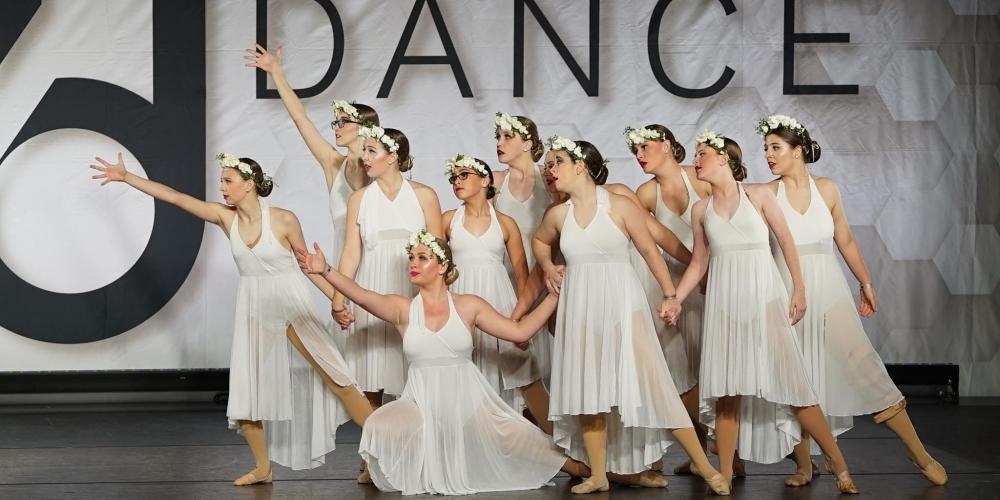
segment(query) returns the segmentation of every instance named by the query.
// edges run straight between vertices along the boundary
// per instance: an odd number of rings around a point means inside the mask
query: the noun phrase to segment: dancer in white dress
[[[230,381],[227,414],[231,427],[237,427],[249,445],[257,467],[234,482],[238,485],[272,482],[270,460],[295,469],[318,467],[324,462],[324,455],[334,449],[336,428],[347,419],[344,410],[361,426],[373,409],[355,385],[349,368],[313,310],[313,301],[290,248],[305,245],[296,215],[286,210],[269,207],[261,198],[270,194],[273,185],[257,163],[248,158],[220,155],[222,170],[220,189],[228,205],[203,201],[127,172],[119,152],[117,164],[111,164],[100,158],[91,167],[101,172],[93,177],[103,180],[102,185],[115,181],[122,182],[158,199],[174,205],[224,230],[231,241],[233,256],[241,275],[237,303],[230,369]],[[334,288],[323,280],[310,278],[329,297]],[[293,348],[302,355],[293,355]]]
[[[528,273],[520,231],[512,218],[495,210],[489,201],[495,194],[491,169],[485,162],[467,155],[457,155],[449,160],[446,172],[454,193],[464,204],[457,209],[448,211],[443,216],[446,238],[455,255],[455,263],[463,272],[450,289],[455,293],[481,296],[503,315],[510,317],[518,299],[504,265],[505,255],[509,258],[519,290],[524,288]],[[520,388],[539,380],[541,374],[531,369],[537,368],[529,351],[476,329],[474,336],[473,361],[497,393],[513,408],[522,410],[525,406]],[[543,430],[551,435],[551,424],[543,414],[538,421]]]
[[[378,294],[361,286],[329,267],[316,244],[316,255],[299,251],[300,266],[308,272],[321,274],[356,304],[394,324],[402,336],[405,353],[410,363],[407,383],[400,398],[376,410],[364,427],[358,451],[368,464],[372,479],[379,490],[416,494],[432,493],[451,495],[496,491],[535,489],[545,485],[561,468],[576,476],[587,474],[586,466],[566,458],[543,433],[502,400],[472,362],[473,329],[479,329],[508,342],[523,342],[536,333],[555,306],[557,297],[551,296],[518,322],[505,317],[479,296],[450,293],[447,286],[459,276],[447,243],[422,230],[409,239],[409,278],[420,292],[414,297]]]
[[[764,138],[765,157],[772,172],[781,177],[769,184],[787,221],[799,253],[807,304],[806,314],[796,329],[808,371],[834,436],[851,429],[854,415],[875,414],[875,421],[886,425],[897,434],[907,447],[909,458],[932,483],[940,485],[947,483],[947,472],[925,450],[905,410],[905,400],[888,375],[883,363],[864,331],[859,315],[869,317],[877,311],[877,301],[869,272],[847,221],[837,185],[832,179],[813,176],[805,165],[819,160],[821,149],[801,124],[788,116],[772,115],[760,121],[758,131]],[[810,483],[815,466],[810,459],[808,434],[803,433],[803,441],[794,448],[798,471],[785,480],[789,486],[802,486]],[[860,283],[859,310],[855,310],[849,287],[834,253],[835,245]],[[780,250],[771,246],[787,287],[791,285],[791,278]]]
[[[738,182],[747,176],[740,148],[735,142],[708,130],[697,137],[695,167],[698,178],[712,185],[712,197],[697,202],[693,210],[694,256],[676,291],[681,301],[690,295],[704,274],[709,271],[699,381],[702,421],[714,431],[723,475],[733,477],[733,457],[738,448],[741,458],[770,464],[782,460],[800,439],[800,426],[810,432],[829,458],[841,493],[858,493],[838,446],[830,432],[807,374],[792,325],[800,320],[805,311],[805,299],[795,246],[774,195],[762,185],[745,188]],[[773,231],[785,254],[795,287],[790,301],[770,252],[769,232]]]
[[[379,116],[372,107],[358,103],[351,103],[342,100],[334,101],[332,108],[334,120],[330,124],[335,136],[335,146],[328,142],[309,118],[304,106],[292,86],[287,80],[281,67],[282,47],[272,54],[259,44],[253,49],[247,49],[245,59],[252,61],[246,66],[258,68],[270,74],[283,104],[310,151],[322,169],[326,180],[326,188],[329,195],[329,207],[334,229],[333,247],[330,257],[332,262],[339,262],[347,231],[347,207],[349,198],[353,192],[366,186],[370,181],[364,170],[361,158],[365,139],[358,134],[364,125],[379,125]],[[342,153],[336,148],[347,148],[347,155]]]
[[[691,210],[696,202],[710,194],[710,186],[705,182],[690,179],[695,176],[693,167],[679,165],[686,155],[683,145],[678,143],[669,129],[660,124],[653,124],[640,128],[627,128],[625,132],[627,145],[644,172],[654,177],[635,190],[641,206],[678,237],[687,251],[693,250],[693,231],[691,227]],[[697,383],[701,356],[702,319],[704,311],[704,296],[698,292],[687,299],[677,325],[659,324],[658,336],[672,377],[703,445],[706,441],[706,432],[699,420],[699,396]],[[665,255],[672,281],[679,282],[690,261]],[[675,474],[690,474],[690,463],[686,462],[673,469]],[[737,476],[742,474],[742,466],[736,464]]]
[[[494,123],[498,161],[509,168],[494,173],[495,182],[499,185],[497,194],[492,200],[496,209],[512,218],[518,225],[529,271],[535,267],[535,261],[531,248],[531,238],[551,200],[546,191],[539,168],[535,164],[542,156],[544,148],[535,123],[527,117],[497,113]],[[532,379],[531,383],[520,388],[531,415],[542,428],[551,431],[552,425],[547,421],[549,396],[543,381],[549,379],[551,367],[551,351],[552,339],[547,332],[532,338],[527,347],[530,356],[530,364],[523,367]],[[509,269],[512,281],[517,278],[512,267]]]
[[[348,204],[347,237],[339,265],[340,272],[357,280],[362,286],[380,293],[410,295],[413,290],[405,275],[406,257],[403,248],[410,234],[425,227],[433,234],[441,234],[441,211],[437,195],[430,187],[404,178],[400,174],[413,168],[406,136],[398,130],[367,127],[360,132],[365,139],[363,159],[365,171],[375,181],[352,195]],[[382,403],[383,392],[393,395],[401,394],[405,381],[406,369],[400,337],[394,331],[394,326],[359,307],[346,305],[344,296],[338,292],[333,299],[334,319],[348,331],[344,354],[361,388],[375,407]]]
[[[667,480],[648,468],[660,459],[670,443],[670,428],[715,492],[728,494],[728,483],[708,462],[670,376],[659,346],[647,300],[627,256],[631,239],[660,283],[663,296],[658,313],[673,322],[680,311],[667,268],[648,232],[641,209],[633,201],[596,187],[605,181],[608,172],[601,154],[590,143],[554,136],[549,141],[550,150],[556,150],[556,166],[551,170],[556,189],[570,196],[566,203],[549,209],[534,236],[534,252],[545,271],[549,293],[560,293],[554,343],[550,418],[555,424],[554,439],[571,457],[588,462],[593,475],[572,490],[575,494],[608,490],[608,472],[629,476],[641,486],[664,487]],[[552,246],[558,241],[567,266],[556,266],[552,260]]]

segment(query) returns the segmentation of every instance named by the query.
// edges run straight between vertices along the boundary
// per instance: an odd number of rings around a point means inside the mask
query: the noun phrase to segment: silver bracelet
[[[675,294],[663,295],[663,300],[676,300],[677,298],[676,292]]]
[[[861,283],[859,285],[861,289],[869,288],[872,289],[874,288],[872,283]]]

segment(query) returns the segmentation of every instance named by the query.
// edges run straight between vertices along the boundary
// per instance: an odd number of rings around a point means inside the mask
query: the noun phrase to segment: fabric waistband
[[[820,241],[812,243],[799,245],[796,246],[798,252],[800,256],[809,255],[834,255],[834,243],[832,239],[825,239]]]
[[[564,255],[568,266],[572,265],[587,264],[601,264],[620,263],[629,264],[630,262],[628,253],[589,253],[587,254],[582,254]]]
[[[770,252],[770,244],[766,242],[759,242],[757,243],[736,244],[724,245],[715,245],[710,247],[710,255],[715,256],[739,252],[760,251],[765,251]]]
[[[409,367],[414,368],[439,367],[460,365],[472,362],[471,359],[460,357],[442,357],[440,358],[432,358],[413,360],[409,362]]]

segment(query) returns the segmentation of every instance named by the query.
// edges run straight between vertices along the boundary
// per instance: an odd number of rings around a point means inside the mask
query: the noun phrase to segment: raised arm
[[[169,186],[137,176],[126,170],[121,152],[119,151],[116,164],[111,164],[98,156],[94,158],[100,165],[91,164],[90,168],[100,172],[91,179],[103,179],[100,185],[103,186],[112,182],[123,182],[128,185],[159,200],[172,204],[203,220],[221,226],[225,231],[224,215],[230,210],[220,203],[207,202],[177,191]]]
[[[550,294],[533,310],[518,321],[513,320],[502,315],[483,299],[474,295],[465,295],[464,300],[473,310],[475,327],[497,338],[515,343],[522,343],[527,341],[542,328],[555,309],[558,303],[558,295]]]
[[[703,221],[708,201],[701,200],[692,207],[692,223],[694,246],[691,261],[677,286],[677,298],[682,302],[687,298],[705,274],[708,267],[709,250],[704,231]]]
[[[834,239],[843,258],[861,286],[860,291],[859,313],[864,317],[869,317],[878,311],[878,304],[871,276],[844,212],[839,188],[834,181],[827,179],[817,179],[817,186],[831,212],[834,224]]]
[[[378,318],[398,326],[403,325],[407,317],[410,299],[399,295],[383,295],[361,287],[352,279],[345,276],[328,265],[318,244],[314,243],[315,253],[308,253],[304,247],[296,248],[295,252],[301,269],[308,274],[320,276],[353,302]]]
[[[765,220],[776,238],[781,249],[790,274],[793,287],[792,295],[789,306],[789,318],[794,326],[804,316],[806,308],[805,294],[798,252],[792,235],[775,196],[766,185],[753,185],[747,187],[747,195],[754,204],[758,206]]]
[[[282,102],[307,146],[322,168],[326,177],[328,191],[332,186],[337,169],[343,162],[344,156],[325,139],[309,118],[301,101],[285,77],[281,64],[282,47],[279,47],[273,55],[258,43],[255,49],[247,49],[244,58],[250,61],[246,66],[260,69],[271,75]]]

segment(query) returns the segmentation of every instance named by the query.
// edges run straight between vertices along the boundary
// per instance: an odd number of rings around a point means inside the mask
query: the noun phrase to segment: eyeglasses
[[[358,124],[359,122],[346,119],[338,119],[330,123],[331,128],[341,128],[345,127],[349,124]]]
[[[466,171],[456,174],[454,174],[448,177],[448,182],[453,185],[459,180],[464,181],[468,180],[469,176],[475,173]],[[474,174],[482,177],[479,173]]]

